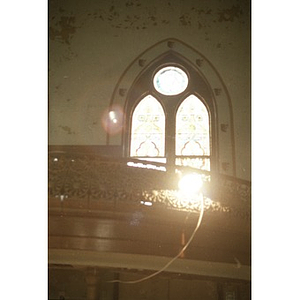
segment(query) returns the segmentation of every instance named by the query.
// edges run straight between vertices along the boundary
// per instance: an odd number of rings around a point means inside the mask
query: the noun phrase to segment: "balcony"
[[[158,270],[179,253],[189,239],[194,230],[203,207],[203,220],[190,245],[174,263],[165,272],[241,280],[250,280],[251,244],[251,186],[249,182],[228,176],[181,167],[167,166],[163,164],[132,159],[118,158],[85,153],[81,154],[62,152],[49,152],[49,265],[88,266],[103,268],[153,271]],[[203,198],[203,206],[198,202],[183,196],[178,189],[179,176],[193,171],[201,175],[203,182],[202,192]]]

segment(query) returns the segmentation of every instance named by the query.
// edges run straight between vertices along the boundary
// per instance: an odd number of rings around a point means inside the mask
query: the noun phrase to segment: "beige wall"
[[[101,115],[108,106],[115,87],[122,74],[132,61],[148,48],[162,40],[169,38],[175,38],[189,45],[205,56],[213,65],[221,76],[228,90],[232,104],[235,145],[237,177],[250,180],[250,22],[249,1],[221,0],[194,1],[190,0],[160,0],[144,1],[140,0],[108,1],[49,0],[49,145],[106,145],[106,134],[101,125]],[[223,114],[221,109],[218,114]]]

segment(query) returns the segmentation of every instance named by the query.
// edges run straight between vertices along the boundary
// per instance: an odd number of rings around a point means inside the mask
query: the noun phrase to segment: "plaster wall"
[[[223,79],[231,98],[232,105],[236,159],[236,177],[250,180],[250,53],[250,4],[248,0],[208,0],[202,1],[184,0],[154,0],[150,1],[136,0],[113,1],[93,0],[84,1],[68,0],[49,0],[49,145],[106,145],[106,133],[101,124],[102,113],[108,108],[115,86],[128,65],[146,49],[164,39],[175,38],[192,47],[208,58]],[[220,116],[223,111],[217,111]]]

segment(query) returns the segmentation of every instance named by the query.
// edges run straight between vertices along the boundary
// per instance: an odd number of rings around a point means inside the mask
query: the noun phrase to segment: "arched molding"
[[[236,163],[235,146],[234,127],[232,103],[228,90],[221,76],[214,65],[210,61],[210,60],[197,50],[178,39],[170,38],[161,41],[148,48],[132,61],[124,71],[120,77],[116,85],[110,100],[110,106],[117,105],[122,107],[125,113],[125,117],[123,120],[123,132],[113,137],[113,144],[125,145],[124,138],[127,133],[128,121],[127,117],[129,112],[128,105],[131,101],[132,91],[140,77],[156,63],[162,60],[169,55],[175,57],[183,61],[197,72],[206,84],[209,90],[210,97],[204,99],[209,107],[210,113],[213,114],[212,119],[214,124],[212,124],[215,153],[214,158],[216,160],[218,172],[228,175],[236,176]],[[112,139],[107,133],[107,145],[112,144]]]

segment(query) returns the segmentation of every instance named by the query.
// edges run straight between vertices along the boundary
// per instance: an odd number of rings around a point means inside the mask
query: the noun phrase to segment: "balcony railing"
[[[62,203],[66,201],[73,207],[85,209],[112,207],[120,203],[134,205],[143,205],[195,212],[200,210],[200,202],[183,199],[178,190],[179,174],[186,173],[191,171],[200,173],[204,182],[202,192],[206,211],[226,213],[243,218],[250,218],[251,212],[251,186],[250,182],[232,177],[184,167],[166,165],[162,163],[148,162],[130,158],[112,158],[94,155],[78,154],[73,154],[49,152],[49,206],[53,207],[57,203]]]

